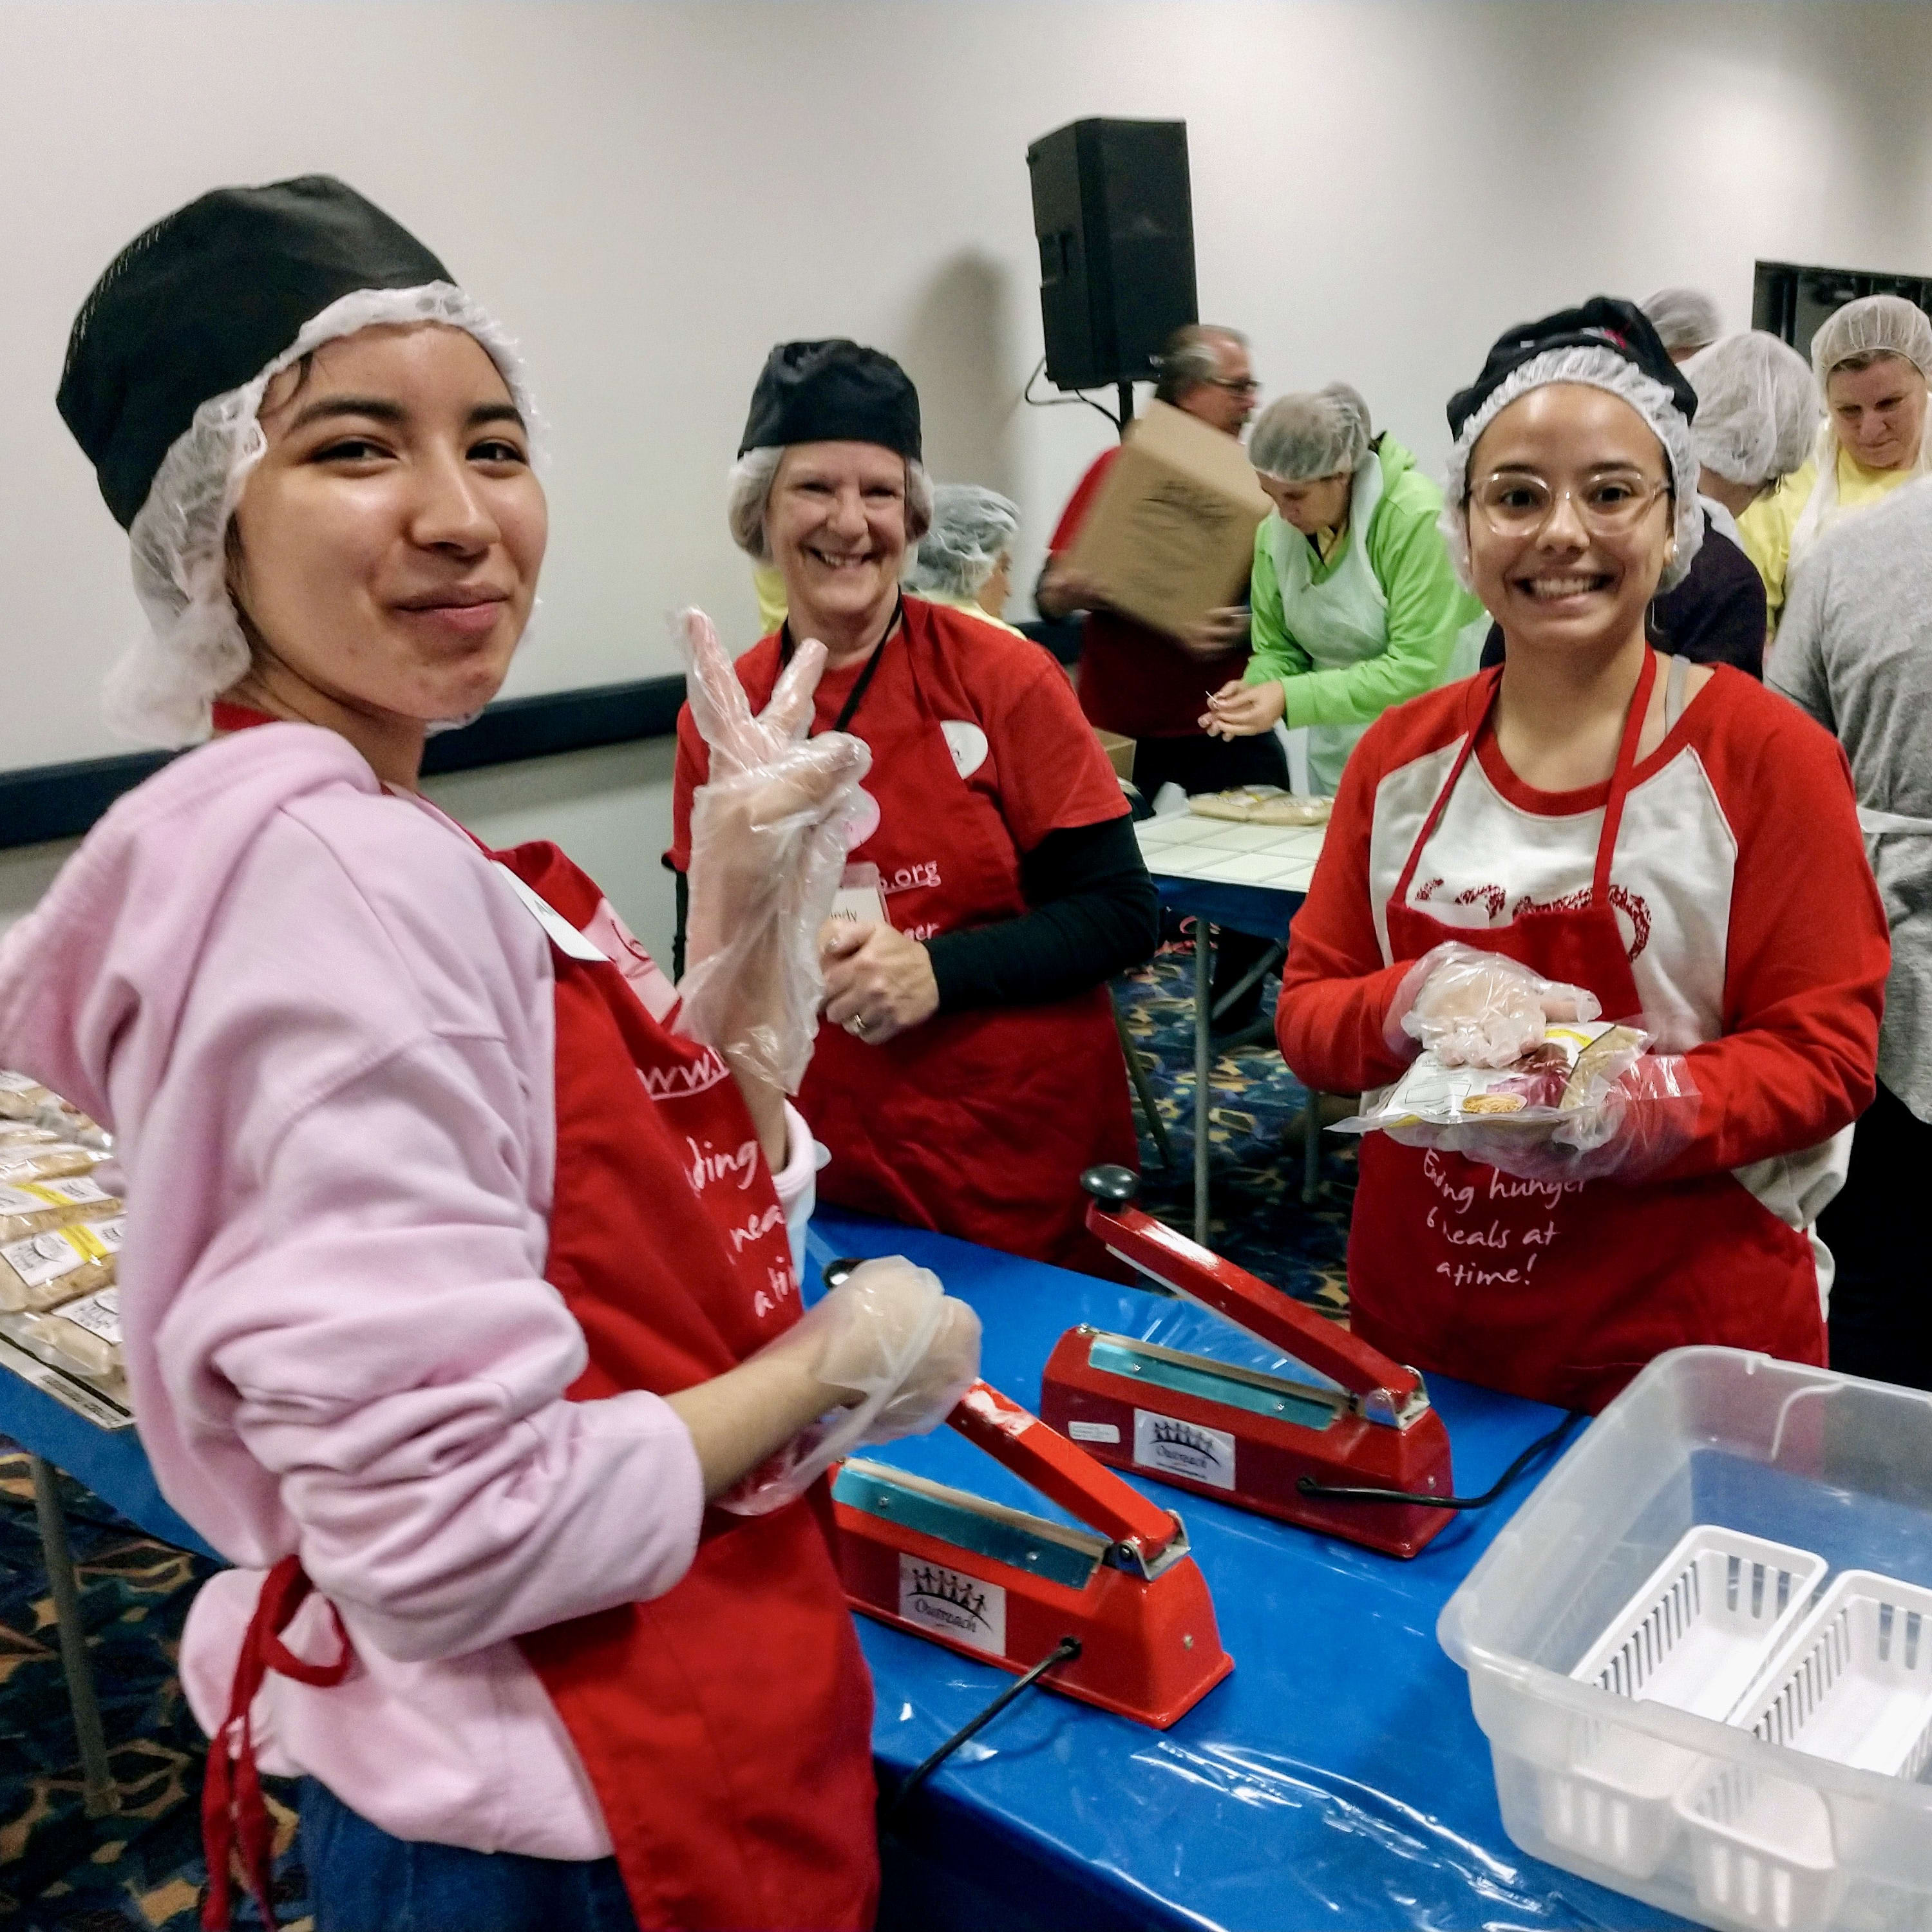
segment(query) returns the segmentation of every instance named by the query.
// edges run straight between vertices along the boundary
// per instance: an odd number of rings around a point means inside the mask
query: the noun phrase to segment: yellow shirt
[[[1770,620],[1774,630],[1785,597],[1791,538],[1809,500],[1817,478],[1816,461],[1810,460],[1783,479],[1776,488],[1753,502],[1736,520],[1743,548],[1765,581]],[[1859,464],[1840,447],[1837,453],[1837,480],[1840,505],[1848,512],[1869,507],[1924,472],[1916,465],[1894,470],[1872,470]]]
[[[753,584],[758,607],[760,638],[776,632],[784,622],[788,610],[788,599],[782,574],[775,566],[761,565],[754,566]]]

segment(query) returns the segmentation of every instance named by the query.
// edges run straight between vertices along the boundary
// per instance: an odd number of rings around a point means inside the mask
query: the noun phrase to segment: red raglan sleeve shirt
[[[1685,1175],[1748,1167],[1817,1148],[1853,1120],[1871,1099],[1889,941],[1864,850],[1849,772],[1839,746],[1795,706],[1729,668],[1719,668],[1635,776],[1611,870],[1611,892],[1657,1051],[1683,1053],[1700,1100],[1694,1137],[1666,1172]],[[1409,962],[1390,958],[1382,910],[1471,721],[1470,686],[1428,694],[1386,715],[1364,738],[1347,767],[1310,896],[1293,922],[1276,1033],[1288,1065],[1315,1090],[1348,1094],[1388,1084],[1406,1063],[1384,1040],[1385,1017]],[[1409,902],[1472,934],[1587,891],[1601,818],[1601,795],[1535,794],[1514,778],[1487,735],[1424,848],[1409,889]],[[1796,1174],[1771,1185],[1804,1206],[1805,1177]]]

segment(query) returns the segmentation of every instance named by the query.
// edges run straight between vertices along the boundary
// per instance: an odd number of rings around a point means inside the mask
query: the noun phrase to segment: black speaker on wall
[[[1041,298],[1048,378],[1066,390],[1153,380],[1155,356],[1174,328],[1198,320],[1186,123],[1092,118],[1069,124],[1030,145],[1027,153],[1041,266]]]

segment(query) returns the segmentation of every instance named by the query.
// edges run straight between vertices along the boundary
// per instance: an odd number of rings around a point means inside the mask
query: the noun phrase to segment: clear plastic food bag
[[[1647,1053],[1651,1036],[1640,1028],[1600,1020],[1546,1022],[1541,1041],[1504,1067],[1444,1064],[1433,1049],[1426,1049],[1394,1085],[1366,1096],[1360,1112],[1337,1125],[1337,1132],[1384,1132],[1402,1144],[1458,1152],[1521,1178],[1572,1182],[1615,1176],[1630,1180],[1655,1172],[1681,1151],[1695,1132],[1701,1100],[1684,1056]]]

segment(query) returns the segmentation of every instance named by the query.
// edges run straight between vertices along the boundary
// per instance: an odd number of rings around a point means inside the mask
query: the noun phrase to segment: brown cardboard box
[[[1097,728],[1094,734],[1118,778],[1130,782],[1137,741]]]
[[[1072,548],[1069,565],[1100,580],[1114,607],[1169,634],[1179,635],[1211,609],[1238,602],[1250,577],[1255,528],[1271,509],[1239,441],[1172,406],[1155,401],[1130,428],[1128,437]]]

